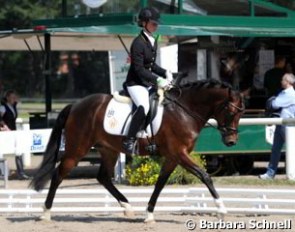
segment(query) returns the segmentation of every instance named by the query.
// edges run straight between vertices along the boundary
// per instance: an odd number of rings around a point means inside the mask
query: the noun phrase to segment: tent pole
[[[45,69],[44,73],[45,81],[45,97],[46,111],[46,115],[50,112],[52,111],[52,103],[51,88],[50,84],[51,72],[51,37],[49,33],[45,33],[44,39],[45,45],[45,65],[44,69]]]
[[[67,0],[62,0],[62,11],[61,14],[62,12],[62,17],[67,17]]]
[[[147,0],[140,0],[140,7],[143,8],[147,6]]]
[[[178,0],[178,14],[182,14],[183,12],[183,0]]]

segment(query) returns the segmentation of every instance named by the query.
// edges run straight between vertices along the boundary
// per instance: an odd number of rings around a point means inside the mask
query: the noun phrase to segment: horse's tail
[[[42,190],[46,184],[51,178],[56,164],[60,158],[61,157],[58,157],[62,134],[63,129],[65,126],[68,116],[69,116],[72,105],[70,104],[65,107],[59,114],[57,118],[54,126],[51,133],[50,138],[45,151],[43,158],[43,160],[37,172],[34,176],[32,182],[31,180],[30,187],[31,187],[38,191]]]

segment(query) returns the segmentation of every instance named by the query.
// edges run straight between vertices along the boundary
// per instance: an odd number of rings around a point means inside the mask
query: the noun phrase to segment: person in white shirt
[[[278,95],[277,97],[272,97],[268,100],[267,107],[273,109],[271,110],[276,110],[280,109],[279,116],[282,118],[295,118],[295,91],[292,85],[295,83],[295,79],[294,75],[290,73],[285,73],[281,81],[281,85],[283,89]],[[275,130],[274,137],[269,164],[266,173],[258,176],[261,179],[273,179],[277,171],[278,164],[280,160],[282,148],[285,142],[285,130],[286,126],[282,125],[277,125]]]
[[[0,110],[0,114],[2,122],[1,124],[2,124],[1,130],[16,130],[16,120],[18,115],[17,106],[18,101],[18,97],[15,91],[13,90],[8,90],[5,94],[4,98],[1,103]],[[25,180],[29,179],[29,176],[25,174],[22,156],[23,154],[19,152],[16,152],[15,156],[15,160],[17,171],[17,175],[20,180]]]

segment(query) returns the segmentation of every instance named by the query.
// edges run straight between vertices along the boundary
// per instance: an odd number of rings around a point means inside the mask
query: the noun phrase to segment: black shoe
[[[134,138],[127,138],[123,140],[123,148],[124,150],[127,155],[132,155],[134,153],[135,147],[135,143],[136,139]]]
[[[157,155],[157,149],[158,149],[156,144],[152,142],[153,143],[151,143],[145,147],[146,151],[148,151],[151,156]]]
[[[31,179],[31,177],[25,174],[20,174],[22,175],[18,175],[18,180],[27,180]]]

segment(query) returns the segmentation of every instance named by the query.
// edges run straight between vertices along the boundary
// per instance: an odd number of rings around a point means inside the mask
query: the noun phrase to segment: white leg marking
[[[154,214],[150,212],[147,211],[146,215],[146,219],[143,221],[146,223],[150,223],[148,224],[155,223]]]
[[[132,207],[129,203],[123,202],[119,202],[120,206],[124,208],[125,209],[124,214],[125,216],[129,218],[133,218],[134,216],[134,211]]]
[[[51,221],[51,214],[50,209],[46,209],[45,205],[44,207],[43,205],[43,214],[40,218],[40,220],[49,221]]]
[[[218,214],[223,214],[221,215],[227,214],[227,210],[222,200],[223,199],[218,198],[220,199],[214,199],[215,203],[216,207],[217,205],[218,211],[217,210]]]

